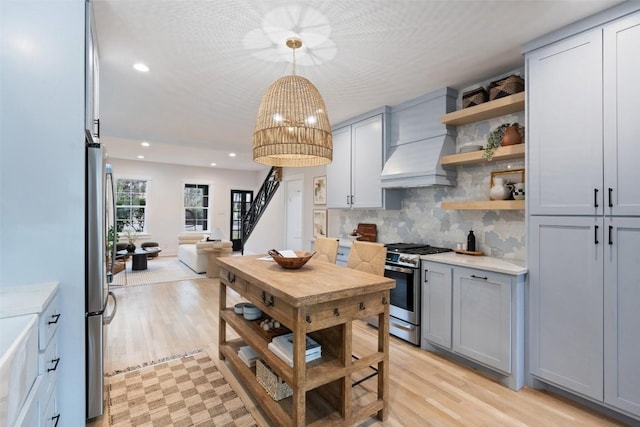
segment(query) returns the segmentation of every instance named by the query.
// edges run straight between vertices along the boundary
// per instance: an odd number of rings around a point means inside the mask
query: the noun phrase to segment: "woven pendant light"
[[[331,129],[324,102],[319,92],[311,82],[305,78],[295,75],[295,49],[303,46],[300,39],[292,38],[287,40],[287,46],[293,49],[293,74],[279,79],[270,86],[265,93],[259,108],[253,139],[253,158],[255,162],[266,165],[295,167],[316,166],[331,163],[333,154]]]

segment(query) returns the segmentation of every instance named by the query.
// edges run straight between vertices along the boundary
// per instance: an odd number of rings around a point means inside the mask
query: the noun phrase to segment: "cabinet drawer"
[[[58,343],[58,335],[54,334],[49,344],[45,350],[40,352],[38,359],[39,359],[39,375],[51,374],[56,372],[59,364]]]
[[[15,422],[15,427],[27,427],[40,426],[40,408],[43,386],[43,376],[38,376],[35,381],[25,402]]]
[[[268,316],[276,319],[289,328],[291,328],[293,324],[295,316],[295,309],[277,297],[272,295],[258,287],[254,285],[247,285],[245,297],[254,304]]]
[[[389,303],[389,292],[386,291],[377,293],[359,296],[336,302],[316,304],[311,306],[306,309],[307,327],[307,331],[312,331],[325,328],[353,320],[375,315],[384,312],[385,308]]]
[[[45,309],[40,316],[38,328],[39,330],[39,346],[40,350],[45,350],[50,340],[57,330],[60,320],[60,315],[58,298],[54,297]]]
[[[59,422],[59,415],[57,405],[57,389],[54,383],[48,390],[48,394],[43,395],[41,403],[41,406],[43,409],[41,413],[41,420],[40,427],[56,427]]]

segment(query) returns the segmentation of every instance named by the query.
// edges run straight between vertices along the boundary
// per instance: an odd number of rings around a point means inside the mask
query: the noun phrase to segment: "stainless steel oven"
[[[386,245],[387,252],[384,276],[396,280],[396,287],[390,291],[390,334],[416,345],[420,345],[421,333],[420,327],[421,317],[421,276],[420,255],[430,254],[451,251],[447,248],[438,248],[423,244],[416,244],[397,243]],[[368,322],[377,327],[377,318],[368,318]]]

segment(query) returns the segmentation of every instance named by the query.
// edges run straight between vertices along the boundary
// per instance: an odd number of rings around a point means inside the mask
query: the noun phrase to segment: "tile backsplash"
[[[516,169],[524,168],[524,159],[496,161],[457,167],[458,177],[457,187],[447,187],[441,186],[412,188],[403,190],[402,210],[396,211],[354,210],[332,210],[329,215],[335,217],[331,222],[337,229],[329,229],[329,236],[345,237],[360,223],[373,223],[377,224],[379,242],[387,243],[398,242],[411,242],[426,243],[436,246],[455,248],[457,243],[465,243],[469,230],[473,230],[476,237],[476,249],[490,256],[520,260],[524,260],[526,252],[525,237],[525,212],[521,210],[442,210],[439,204],[444,200],[458,201],[489,200],[490,178],[492,171]],[[481,122],[458,127],[457,147],[470,143],[485,144],[486,137],[490,130],[505,122],[515,122],[524,123],[523,113],[516,113]]]

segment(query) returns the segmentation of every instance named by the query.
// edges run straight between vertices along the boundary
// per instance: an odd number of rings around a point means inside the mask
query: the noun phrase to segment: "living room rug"
[[[109,378],[107,403],[108,401],[110,426],[238,426],[244,427],[257,425],[254,419],[238,396],[231,388],[213,362],[205,352],[200,352],[191,355],[115,375]]]
[[[147,265],[147,270],[135,271],[131,271],[131,260],[127,260],[126,273],[122,271],[116,274],[110,286],[135,286],[152,284],[184,280],[207,278],[205,273],[200,274],[196,273],[175,257],[158,257],[149,259]]]

